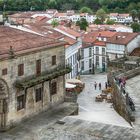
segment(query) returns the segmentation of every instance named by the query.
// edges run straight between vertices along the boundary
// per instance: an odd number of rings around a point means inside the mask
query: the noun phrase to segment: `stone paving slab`
[[[43,128],[39,133],[38,131],[38,139],[43,140],[65,140],[140,140],[140,132],[138,133],[136,133],[135,129],[122,127],[106,124],[99,123],[95,122],[91,122],[83,120],[76,119],[69,117],[65,117],[62,121],[66,122],[63,124],[54,123],[54,124],[47,128]]]
[[[78,104],[74,103],[64,103],[62,104],[61,104],[56,107],[45,112],[40,113],[40,114],[33,117],[22,122],[17,126],[14,128],[13,128],[6,132],[1,132],[0,135],[0,140],[33,140],[38,140],[37,136],[38,132],[44,128],[46,128],[48,127],[58,120],[73,113],[78,108]]]

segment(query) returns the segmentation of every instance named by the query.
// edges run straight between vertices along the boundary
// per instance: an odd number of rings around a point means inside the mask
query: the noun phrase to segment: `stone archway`
[[[9,92],[7,84],[3,79],[0,79],[0,130],[4,130],[8,127],[6,125],[7,119],[8,105],[8,98]]]

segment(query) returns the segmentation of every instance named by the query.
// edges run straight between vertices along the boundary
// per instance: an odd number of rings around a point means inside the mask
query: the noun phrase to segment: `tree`
[[[115,24],[115,21],[110,19],[107,19],[106,24],[111,25]]]
[[[92,14],[92,10],[90,8],[86,7],[83,7],[80,9],[80,13],[88,13]]]
[[[96,18],[94,22],[94,24],[98,24],[96,25],[102,24],[102,21],[98,18]]]
[[[134,9],[130,12],[130,16],[131,15],[134,22],[136,21],[137,14],[138,14],[136,10]]]
[[[59,22],[55,19],[53,19],[51,23],[51,24],[53,27],[53,28],[58,26],[59,24]]]
[[[133,32],[140,32],[140,23],[134,22],[136,23],[132,23],[131,27],[133,30]]]
[[[82,18],[81,20],[76,22],[76,24],[78,27],[79,25],[81,30],[85,30],[86,31],[87,26],[88,28],[88,21],[87,23],[86,19]]]
[[[103,24],[104,22],[106,17],[106,13],[103,9],[99,9],[96,13],[97,18],[99,18],[100,19]]]

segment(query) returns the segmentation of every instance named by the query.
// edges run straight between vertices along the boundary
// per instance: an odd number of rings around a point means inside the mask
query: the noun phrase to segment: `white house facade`
[[[117,58],[121,57],[125,55],[129,55],[134,49],[139,47],[140,45],[140,35],[136,33],[116,33],[116,35],[109,39],[107,43],[106,42],[107,49],[107,53],[109,57],[110,60],[112,60],[116,58],[117,56]]]
[[[83,46],[81,46],[81,41],[77,41],[75,44],[67,46],[65,49],[65,58],[66,64],[71,65],[72,69],[72,71],[68,74],[66,75],[66,79],[70,79],[75,78],[78,76],[80,70],[80,66],[78,58],[79,49]]]
[[[107,61],[106,48],[106,44],[107,43],[103,42],[98,41],[100,42],[95,42],[94,45],[94,55],[93,53],[94,57],[94,68],[95,72],[105,72],[107,67]]]
[[[93,73],[93,61],[94,63],[93,58],[94,46],[91,44],[87,44],[83,43],[83,45],[80,51],[80,69],[81,67],[80,73],[82,74],[86,74]]]

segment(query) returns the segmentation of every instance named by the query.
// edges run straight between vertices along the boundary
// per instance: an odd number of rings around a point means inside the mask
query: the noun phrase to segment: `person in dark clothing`
[[[106,81],[105,83],[105,87],[107,90],[108,85]]]
[[[94,84],[95,90],[96,90],[97,85],[96,81]]]
[[[99,90],[101,90],[101,83],[99,83]]]

